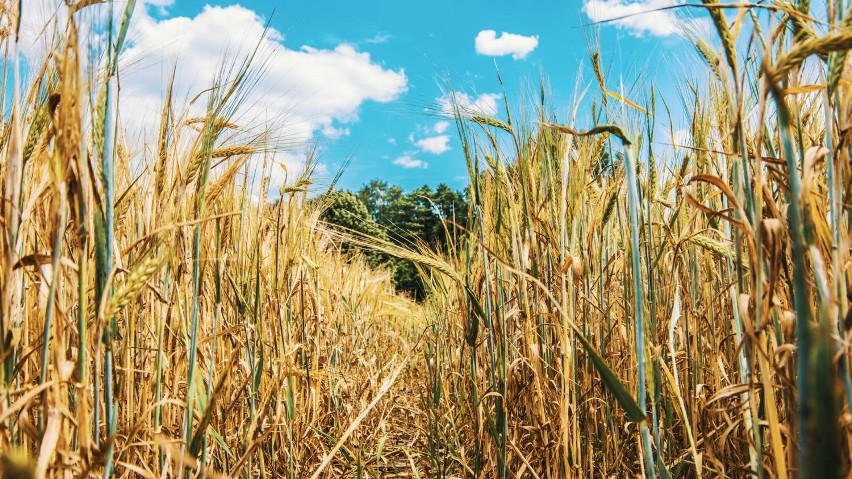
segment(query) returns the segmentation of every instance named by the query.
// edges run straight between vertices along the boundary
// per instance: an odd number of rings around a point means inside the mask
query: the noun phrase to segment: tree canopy
[[[466,226],[468,202],[464,192],[454,190],[444,183],[440,184],[434,189],[427,184],[408,193],[396,185],[390,185],[383,180],[373,179],[355,193],[345,190],[338,190],[324,194],[319,199],[327,205],[322,217],[326,222],[350,230],[376,237],[406,244],[422,244],[439,251],[445,250],[460,237]],[[425,298],[425,285],[413,263],[373,252],[365,252],[372,266],[385,265],[392,270],[395,284],[398,290],[410,294],[417,299]]]

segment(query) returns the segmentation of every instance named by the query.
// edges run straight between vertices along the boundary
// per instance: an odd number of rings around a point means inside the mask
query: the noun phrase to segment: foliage
[[[336,191],[327,193],[317,200],[327,205],[322,219],[346,229],[381,239],[394,238],[397,244],[410,244],[420,248],[428,248],[435,251],[448,251],[457,245],[465,231],[467,219],[467,202],[463,193],[455,191],[442,182],[435,190],[426,185],[406,193],[400,186],[390,186],[384,181],[374,179],[366,184],[355,194],[348,191]],[[384,265],[393,271],[393,279],[398,291],[404,292],[419,300],[425,299],[427,292],[424,280],[415,263],[386,254],[363,250],[373,265]]]
[[[464,193],[453,190],[444,183],[439,184],[434,191],[428,184],[407,193],[398,186],[389,186],[386,182],[374,179],[363,186],[357,193],[358,198],[364,203],[375,221],[403,239],[416,238],[432,248],[446,251],[452,243],[458,243],[458,236],[465,230],[467,219],[467,202]]]
[[[373,219],[362,201],[351,192],[343,190],[338,190],[325,193],[313,201],[321,210],[320,218],[328,224],[340,227],[345,231],[378,238],[386,238],[385,231]],[[362,253],[371,267],[377,267],[388,261],[387,257],[375,251],[359,249],[357,250]],[[352,252],[353,246],[344,242],[341,246],[345,253]]]

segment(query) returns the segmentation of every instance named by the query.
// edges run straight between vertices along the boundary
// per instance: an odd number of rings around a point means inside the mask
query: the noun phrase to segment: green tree
[[[442,183],[435,190],[426,185],[407,193],[400,187],[375,178],[366,184],[355,194],[345,191],[326,194],[328,207],[324,215],[325,220],[348,229],[405,244],[424,244],[433,249],[446,251],[462,237],[466,224],[468,204],[464,193],[453,190],[447,185]],[[377,254],[374,261],[384,264],[393,270],[393,277],[397,290],[406,292],[418,300],[425,298],[426,288],[416,266],[408,261]]]
[[[389,187],[387,182],[377,179],[373,179],[362,187],[357,193],[357,196],[366,207],[370,215],[375,221],[379,221],[380,209],[384,203],[386,194]]]
[[[316,199],[324,208],[321,215],[321,219],[329,224],[338,226],[347,231],[351,231],[377,238],[386,239],[386,234],[380,225],[374,221],[364,203],[354,193],[344,190],[325,193]],[[362,251],[370,265],[374,267],[386,262],[386,258],[373,251]],[[354,246],[347,244],[343,244],[344,251],[350,251]]]

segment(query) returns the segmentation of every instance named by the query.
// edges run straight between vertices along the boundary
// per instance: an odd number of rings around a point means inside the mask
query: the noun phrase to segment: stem
[[[639,408],[645,413],[646,407],[646,388],[644,350],[645,342],[644,338],[643,305],[643,292],[641,278],[639,236],[639,226],[638,207],[639,201],[635,154],[631,145],[625,142],[629,216],[631,233],[631,250],[634,286],[635,332],[637,363],[637,400]],[[643,421],[640,426],[646,465],[646,476],[652,479],[656,478],[650,434],[647,421]]]

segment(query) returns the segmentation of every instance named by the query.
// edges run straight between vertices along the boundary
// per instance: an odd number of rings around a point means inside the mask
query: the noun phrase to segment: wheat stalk
[[[822,37],[809,39],[798,43],[782,56],[780,56],[772,67],[765,66],[764,68],[773,76],[775,82],[777,82],[786,75],[796,68],[810,56],[814,54],[827,55],[831,53],[849,50],[852,46],[852,31],[848,30],[831,32]]]
[[[143,289],[145,289],[149,281],[165,262],[168,256],[167,254],[159,256],[153,253],[148,253],[130,270],[123,282],[116,287],[114,292],[107,302],[101,318],[111,318],[123,308],[130,304],[130,302],[139,296]]]
[[[474,115],[469,118],[470,121],[481,125],[491,126],[502,130],[512,134],[513,132],[510,126],[506,123],[496,118],[488,116],[480,115]]]

